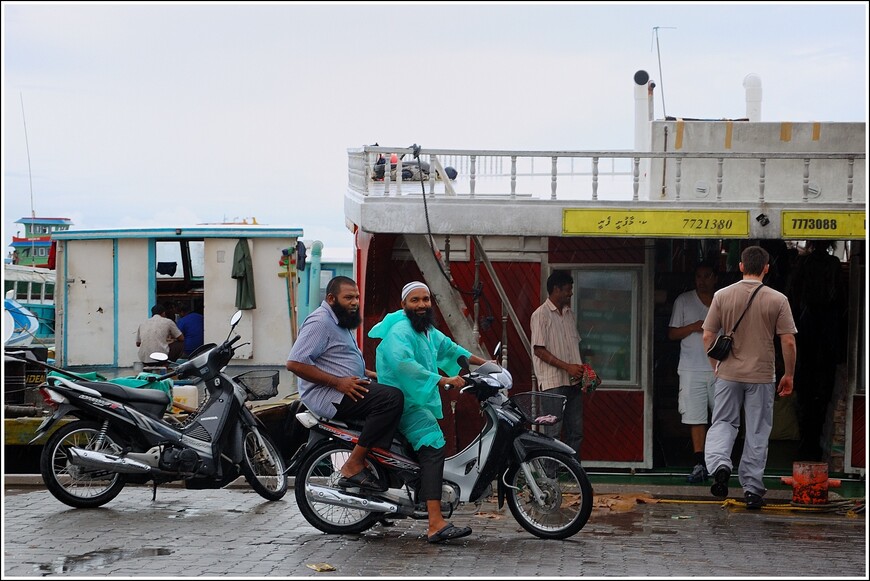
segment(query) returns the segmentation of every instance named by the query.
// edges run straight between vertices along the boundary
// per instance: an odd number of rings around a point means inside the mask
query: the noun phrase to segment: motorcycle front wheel
[[[40,459],[40,469],[44,483],[53,496],[63,503],[76,508],[93,508],[101,506],[114,499],[125,486],[126,478],[121,474],[103,469],[93,469],[75,465],[70,462],[67,450],[72,447],[119,456],[123,448],[115,442],[109,434],[102,434],[102,424],[96,421],[78,420],[61,427],[51,435],[43,448]]]
[[[309,452],[300,465],[295,478],[295,495],[299,509],[306,520],[317,529],[330,534],[353,534],[362,532],[372,527],[384,514],[380,512],[374,512],[319,502],[313,486],[333,489],[338,492],[344,492],[335,485],[341,477],[340,468],[349,456],[351,451],[345,444],[337,441],[327,441]],[[382,478],[376,467],[371,463],[367,463],[368,467],[378,478]]]
[[[510,511],[523,528],[535,536],[546,539],[565,539],[579,532],[588,520],[592,510],[593,490],[585,472],[575,457],[557,452],[543,450],[532,453],[525,463],[511,466],[504,477],[507,485],[507,500]],[[523,466],[527,467],[532,479],[541,493],[541,498],[536,498]]]
[[[244,428],[243,447],[244,454],[241,466],[241,471],[252,488],[265,499],[272,501],[280,500],[286,493],[288,486],[288,478],[284,473],[284,465],[283,460],[276,447],[268,435],[250,428]]]

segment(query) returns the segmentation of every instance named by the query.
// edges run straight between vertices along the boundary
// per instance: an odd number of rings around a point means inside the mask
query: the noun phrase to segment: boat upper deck
[[[702,143],[676,151],[522,151],[430,149],[369,146],[348,151],[348,189],[345,198],[345,217],[365,231],[376,233],[548,236],[584,235],[589,236],[628,235],[662,237],[808,238],[817,237],[848,239],[865,237],[866,167],[863,124],[793,124],[792,135],[806,129],[807,139],[794,138],[791,146],[778,151],[763,142],[774,141],[781,147],[782,124],[756,123],[777,134],[756,136],[757,145],[745,144],[718,152]],[[706,141],[722,141],[716,130],[735,132],[730,122],[705,122]],[[375,174],[376,159],[393,154],[399,157],[389,173]],[[679,122],[660,122],[659,132],[680,133]],[[430,167],[430,172],[412,172],[415,156]],[[457,171],[456,179],[446,179],[449,167]],[[820,134],[830,137],[822,143],[812,140]]]

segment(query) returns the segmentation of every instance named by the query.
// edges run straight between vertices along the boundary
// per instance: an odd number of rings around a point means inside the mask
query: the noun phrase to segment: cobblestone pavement
[[[150,578],[207,577],[519,577],[744,577],[811,576],[867,578],[865,516],[790,510],[786,505],[751,512],[737,504],[706,501],[666,501],[649,498],[647,503],[623,494],[619,502],[608,502],[596,489],[596,507],[587,526],[568,541],[541,540],[522,530],[506,508],[499,512],[494,504],[485,503],[476,514],[472,506],[451,517],[454,523],[473,527],[473,536],[439,545],[425,543],[425,521],[397,520],[391,528],[378,525],[362,535],[325,535],[308,524],[297,509],[292,490],[280,502],[267,502],[248,488],[194,491],[176,487],[161,487],[154,502],[149,487],[128,487],[108,505],[94,510],[72,509],[60,503],[42,488],[17,488],[6,485],[3,512],[3,578],[54,576],[89,578],[110,576]],[[328,563],[335,571],[319,572],[309,566]]]

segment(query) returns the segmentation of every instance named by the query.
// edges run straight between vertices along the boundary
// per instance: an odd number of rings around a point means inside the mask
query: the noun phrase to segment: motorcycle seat
[[[169,404],[170,400],[169,396],[163,391],[155,389],[142,389],[123,387],[125,386],[107,382],[80,382],[80,384],[89,388],[93,389],[110,398],[129,403],[136,403],[161,405],[165,408]]]

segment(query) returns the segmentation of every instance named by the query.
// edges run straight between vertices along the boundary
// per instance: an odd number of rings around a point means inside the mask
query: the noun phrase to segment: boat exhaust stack
[[[653,98],[653,90],[656,84],[650,80],[649,75],[645,70],[639,70],[634,74],[635,120],[635,151],[649,151],[651,146],[651,133],[650,122],[654,119]]]
[[[760,77],[757,74],[751,73],[744,78],[743,85],[746,92],[746,116],[750,122],[761,122],[761,116],[762,85]]]

